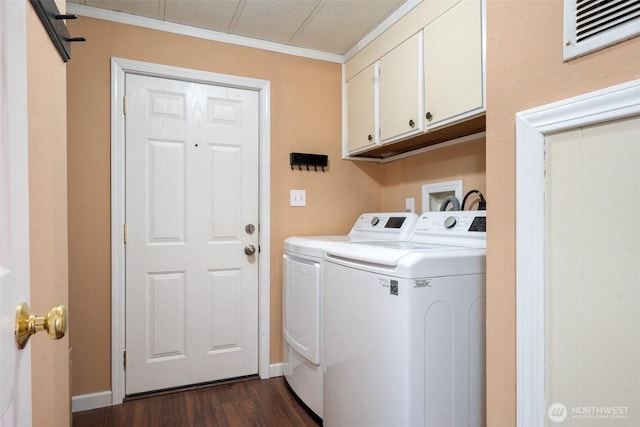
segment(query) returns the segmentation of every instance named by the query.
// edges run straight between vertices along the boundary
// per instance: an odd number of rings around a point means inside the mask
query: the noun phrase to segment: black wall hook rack
[[[54,0],[30,0],[30,1],[42,23],[64,62],[68,62],[71,58],[70,43],[75,42],[83,42],[87,40],[83,37],[71,37],[64,22],[65,19],[77,19],[77,15],[67,14],[60,14],[56,4]]]
[[[304,166],[308,172],[312,167],[315,172],[320,168],[324,172],[328,164],[328,155],[313,154],[301,153],[296,153],[292,152],[290,155],[290,164],[292,171],[296,165],[299,170],[303,170]]]

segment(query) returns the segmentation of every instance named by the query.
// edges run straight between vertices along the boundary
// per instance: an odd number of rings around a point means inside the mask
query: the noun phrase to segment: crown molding
[[[97,19],[161,31],[219,42],[264,50],[296,56],[343,64],[344,56],[315,50],[302,48],[246,37],[209,30],[135,15],[68,2],[66,7],[67,13],[85,17]]]

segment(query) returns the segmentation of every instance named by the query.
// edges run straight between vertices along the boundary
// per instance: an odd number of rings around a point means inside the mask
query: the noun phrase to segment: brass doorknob
[[[31,335],[41,331],[46,330],[51,339],[59,339],[65,336],[67,325],[66,308],[62,305],[55,306],[50,309],[46,316],[37,316],[30,313],[30,309],[26,303],[22,303],[17,307],[16,314],[16,319],[15,336],[17,345],[19,349],[24,349]]]

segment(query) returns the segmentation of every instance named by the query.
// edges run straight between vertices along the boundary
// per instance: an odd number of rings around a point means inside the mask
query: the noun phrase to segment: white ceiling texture
[[[415,0],[67,0],[67,2],[100,9],[104,9],[213,31],[340,55],[344,55],[373,30],[385,21],[395,18],[403,11],[420,2]]]

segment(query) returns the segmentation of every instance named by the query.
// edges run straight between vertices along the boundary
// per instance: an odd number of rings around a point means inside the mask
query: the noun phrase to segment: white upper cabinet
[[[424,106],[423,95],[423,88],[422,33],[417,33],[382,57],[380,61],[379,90],[379,116],[381,145],[422,133],[424,129],[423,110]]]
[[[447,0],[429,1],[425,0],[409,13],[345,63],[345,78],[346,84],[343,156],[383,158],[480,132],[485,131],[485,95],[484,0]]]
[[[424,28],[424,45],[425,115],[427,122],[427,129],[437,128],[475,116],[484,112],[484,83],[482,5],[480,0],[463,0]]]
[[[347,136],[347,146],[349,154],[356,153],[370,147],[376,146],[379,140],[377,131],[378,127],[377,120],[377,91],[378,63],[376,62],[351,78],[347,84],[347,119],[348,123]]]

